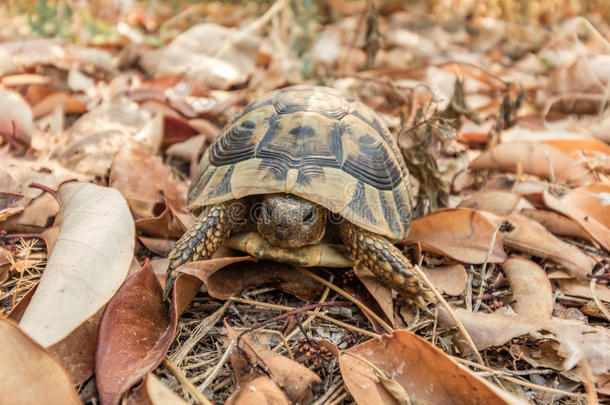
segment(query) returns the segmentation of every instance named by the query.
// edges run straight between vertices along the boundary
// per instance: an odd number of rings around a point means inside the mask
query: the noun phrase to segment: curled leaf
[[[560,181],[566,181],[576,186],[585,184],[594,180],[594,176],[575,159],[558,149],[546,144],[533,142],[510,142],[500,144],[482,154],[471,163],[470,168],[474,170],[497,170],[513,172],[517,172],[519,165],[524,172],[546,179],[552,179]]]
[[[584,278],[592,271],[596,261],[575,246],[562,241],[554,236],[538,223],[518,214],[514,214],[507,217],[503,227],[503,235],[506,246],[511,248],[529,253],[539,257],[553,259],[563,267],[568,270],[571,276],[577,278]]]
[[[469,208],[477,210],[481,210],[491,212],[497,215],[502,216],[519,212],[525,208],[533,208],[531,204],[521,196],[515,193],[503,191],[490,191],[479,193],[463,201],[459,205],[459,207]]]
[[[496,232],[496,227],[483,215],[477,211],[467,208],[440,210],[425,216],[413,220],[406,242],[411,243],[420,242],[424,250],[428,250],[466,263],[479,264],[487,261],[493,263],[503,262],[506,257],[502,244],[502,238],[499,232]],[[495,241],[492,246],[492,242],[495,233]]]
[[[607,203],[604,204],[603,194],[610,196],[610,185],[599,183],[592,183],[587,185],[567,192],[563,191],[559,192],[555,192],[551,189],[547,189],[543,195],[544,203],[550,208],[577,221],[589,234],[607,250],[610,250],[610,208]]]

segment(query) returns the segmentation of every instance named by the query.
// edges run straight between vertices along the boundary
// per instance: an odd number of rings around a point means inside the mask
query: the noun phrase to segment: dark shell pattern
[[[269,93],[251,104],[227,126],[203,155],[197,173],[189,189],[187,204],[189,210],[196,211],[204,206],[252,195],[279,193],[290,193],[321,205],[364,229],[398,240],[406,238],[411,218],[411,205],[407,171],[404,161],[390,132],[371,109],[356,100],[346,97],[335,89],[318,86],[294,86]]]

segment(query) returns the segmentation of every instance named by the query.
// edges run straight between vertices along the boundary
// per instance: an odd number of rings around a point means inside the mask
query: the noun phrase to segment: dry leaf
[[[20,322],[20,327],[42,346],[49,346],[61,340],[98,311],[114,294],[126,276],[133,254],[135,239],[134,225],[126,203],[116,190],[85,183],[69,183],[60,188],[56,195],[62,206],[62,221],[58,238],[36,292],[33,297]]]
[[[511,142],[500,144],[482,154],[470,164],[470,169],[475,170],[495,170],[517,172],[519,165],[525,173],[538,176],[544,179],[553,179],[559,181],[566,181],[573,185],[579,186],[595,180],[592,174],[576,160],[559,150],[546,144],[531,142]]]
[[[164,165],[161,158],[154,155],[149,148],[140,143],[129,141],[118,152],[114,158],[110,174],[110,186],[119,190],[128,202],[135,219],[154,217],[159,205],[163,205],[167,199],[176,210],[180,210],[185,214],[187,186],[175,178],[170,168]]]
[[[124,403],[126,405],[186,405],[187,403],[165,385],[152,373],[148,373],[142,384],[128,396]]]
[[[170,315],[165,304],[161,300],[162,289],[150,266],[147,262],[140,270],[129,277],[106,307],[100,323],[95,362],[96,382],[101,403],[105,405],[117,404],[125,391],[137,382],[160,363],[173,339],[173,331],[170,327]]]
[[[553,307],[554,301],[552,287],[545,271],[535,263],[529,260],[517,257],[512,257],[502,264],[503,271],[511,287],[513,293],[511,306],[514,308],[515,312],[533,319],[545,320],[551,318],[553,311]]]
[[[443,266],[431,268],[427,267],[422,267],[422,269],[430,279],[431,282],[442,292],[452,296],[459,296],[464,293],[467,285],[468,275],[464,266],[457,264],[455,265]]]
[[[54,92],[41,100],[32,107],[32,111],[34,118],[38,118],[53,112],[54,109],[59,108],[66,114],[81,114],[86,113],[87,109],[84,103],[67,92]]]
[[[394,316],[392,290],[380,282],[378,278],[369,270],[363,265],[359,264],[353,268],[355,274],[374,299],[383,313],[377,315],[381,315],[390,326],[394,327]],[[374,326],[377,323],[369,317],[368,313],[364,312],[365,315]],[[377,313],[374,308],[373,309],[368,304],[367,307]],[[377,332],[382,332],[381,327]]]
[[[236,346],[231,353],[231,362],[239,387],[247,384],[259,377],[255,367],[251,367],[249,372],[245,371],[247,363],[245,357],[246,355],[252,366],[257,364],[267,371],[272,380],[280,387],[293,402],[307,404],[314,399],[313,391],[321,382],[320,378],[312,371],[285,356],[280,355],[253,341],[246,335],[239,340],[239,347],[244,352],[240,352]],[[238,334],[225,320],[225,326],[229,339],[237,343]]]
[[[206,23],[194,26],[177,37],[167,46],[162,55],[157,70],[157,75],[168,74],[182,74],[186,71],[189,76],[213,88],[225,89],[245,82],[254,70],[259,40],[254,32],[244,36],[240,31],[235,30],[211,23]]]
[[[541,326],[543,322],[521,315],[497,311],[493,313],[474,312],[470,312],[462,308],[455,308],[454,311],[460,321],[464,326],[472,338],[478,350],[480,351],[493,346],[501,346],[516,337],[529,334],[538,330]],[[440,322],[447,325],[454,325],[453,320],[449,316],[446,309],[440,308],[438,314]],[[471,350],[468,346],[462,345],[465,352],[469,353]],[[459,333],[460,338],[456,339],[462,342],[465,342]]]
[[[18,93],[0,88],[0,139],[4,138],[5,141],[14,137],[18,143],[24,146],[30,145],[33,122],[33,116],[30,107]]]
[[[533,208],[531,204],[521,196],[519,194],[502,191],[490,191],[486,192],[480,193],[460,202],[458,207],[471,208],[471,209],[487,211],[500,216],[508,215],[512,213],[519,213],[522,209],[529,208]]]
[[[555,281],[558,283],[561,290],[564,294],[593,299],[589,280],[559,279]],[[597,284],[595,289],[597,297],[602,301],[610,302],[610,288],[605,285]]]
[[[0,347],[0,391],[2,395],[0,403],[5,404],[35,405],[40,404],[77,405],[81,402],[73,386],[69,376],[56,359],[31,339],[12,322],[0,318],[0,339],[3,343]]]
[[[589,233],[580,225],[576,221],[551,211],[532,209],[524,209],[519,213],[522,215],[540,223],[542,225],[553,234],[558,235],[582,239],[590,242],[595,243]]]
[[[271,379],[265,376],[262,376],[246,383],[236,391],[226,400],[225,405],[249,405],[253,404],[260,405],[289,405],[293,403],[277,384]]]
[[[585,186],[567,192],[561,191],[555,192],[551,189],[547,189],[543,195],[545,204],[550,208],[577,221],[589,234],[607,250],[610,250],[610,208],[603,201],[604,195],[610,196],[610,185],[599,183],[592,183]]]
[[[507,217],[503,232],[504,242],[507,247],[517,250],[526,252],[538,257],[552,259],[569,271],[571,276],[577,278],[585,278],[592,270],[597,262],[575,246],[562,241],[554,236],[538,223],[518,214],[514,214]]]
[[[150,114],[145,112],[136,104],[123,97],[117,97],[100,105],[91,111],[81,116],[62,136],[59,143],[53,148],[52,157],[56,159],[65,167],[75,171],[100,177],[106,176],[111,166],[114,156],[125,144],[126,140],[136,137],[145,126],[154,123]],[[148,145],[154,145],[154,139],[144,140],[139,140]]]
[[[522,402],[488,383],[455,363],[442,351],[410,332],[403,330],[396,330],[393,336],[384,335],[381,339],[372,339],[345,351],[339,355],[341,374],[348,390],[358,404],[395,404],[399,403],[380,380],[378,370],[393,378],[413,401],[425,401],[429,403],[457,404],[461,403],[514,404]]]
[[[223,300],[239,294],[243,289],[265,284],[272,285],[298,297],[304,300],[313,300],[319,298],[323,290],[323,286],[295,269],[292,265],[265,261],[252,261],[257,259],[247,256],[242,257],[235,257],[215,258],[210,260],[191,262],[179,267],[179,271],[196,277],[203,281],[212,297]]]
[[[449,209],[439,210],[428,215],[414,219],[408,234],[407,243],[413,243],[420,242],[423,249],[439,254],[448,256],[454,259],[467,263],[480,264],[486,261],[496,263],[504,261],[506,256],[502,246],[502,237],[500,233],[496,233],[496,227],[484,216],[477,211],[466,208]],[[490,245],[495,232],[496,234],[495,243]]]

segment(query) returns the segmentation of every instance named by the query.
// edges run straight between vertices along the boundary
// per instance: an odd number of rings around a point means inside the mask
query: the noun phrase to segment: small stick
[[[235,345],[235,341],[231,341],[217,364],[215,366],[212,372],[208,376],[204,382],[197,387],[198,392],[203,392],[214,379],[222,367],[226,362]]]
[[[163,360],[163,364],[178,380],[181,384],[197,402],[198,404],[203,405],[214,405],[210,400],[197,390],[195,386],[191,383],[181,371],[167,356]]]
[[[326,320],[337,325],[347,329],[361,334],[367,336],[375,338],[380,338],[380,335],[348,324],[318,312],[314,311],[306,311],[305,313],[312,316],[321,318]],[[259,306],[276,309],[283,310],[293,310],[294,308],[286,306],[279,305],[253,301],[235,297],[231,297],[230,300],[241,303]],[[292,334],[287,337],[292,338]],[[298,332],[296,329],[293,333]]]
[[[498,375],[498,377],[517,384],[540,391],[552,393],[553,394],[567,396],[573,398],[583,398],[585,394],[574,393],[560,390],[535,384],[531,383],[512,377],[505,375]],[[460,363],[466,364],[466,365],[482,369],[488,371],[492,372],[497,371],[491,368],[468,360],[453,356],[449,356],[454,360]]]
[[[359,301],[357,300],[340,288],[324,279],[316,275],[308,270],[304,268],[299,266],[294,266],[299,270],[304,273],[311,278],[317,281],[333,290],[345,298],[352,302],[357,306],[363,311],[370,315],[376,321],[389,333],[393,333],[394,329],[390,326],[371,310]]]

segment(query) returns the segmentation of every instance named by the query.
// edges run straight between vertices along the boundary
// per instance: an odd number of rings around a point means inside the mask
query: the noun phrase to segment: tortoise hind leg
[[[397,291],[409,302],[415,303],[419,308],[426,309],[426,303],[435,301],[429,290],[424,287],[420,278],[413,267],[412,263],[391,243],[385,237],[367,231],[347,221],[343,221],[338,227],[339,234],[348,251],[354,258],[357,263],[362,263],[378,277],[381,282]]]
[[[209,259],[228,236],[233,224],[225,204],[217,204],[204,211],[191,228],[186,231],[176,244],[175,248],[168,255],[169,263],[166,280],[165,288],[163,294],[163,300],[165,301],[173,289],[174,282],[179,273],[175,270],[182,264],[192,261]]]

